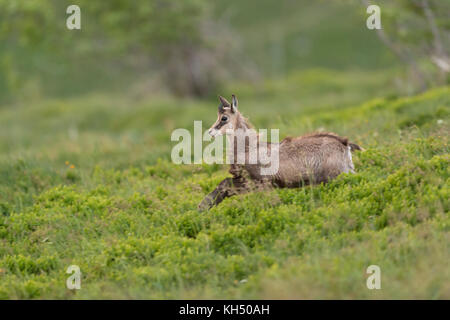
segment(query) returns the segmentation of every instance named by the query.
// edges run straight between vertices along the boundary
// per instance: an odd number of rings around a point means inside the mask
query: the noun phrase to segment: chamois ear
[[[235,95],[233,93],[232,97],[232,101],[231,108],[232,112],[233,112],[237,111],[238,107],[238,101]]]
[[[224,98],[225,97],[219,96],[219,99],[221,103],[221,105],[219,105],[219,111],[223,110],[223,108],[231,108],[231,104]]]

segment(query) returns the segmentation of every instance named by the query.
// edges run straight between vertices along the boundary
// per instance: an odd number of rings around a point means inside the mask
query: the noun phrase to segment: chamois
[[[252,191],[270,188],[295,188],[310,184],[316,184],[325,183],[343,173],[355,172],[352,160],[352,151],[363,149],[356,144],[350,143],[347,139],[330,132],[319,132],[297,137],[287,137],[279,143],[262,143],[249,122],[238,110],[238,101],[235,95],[232,95],[232,104],[219,95],[220,104],[218,110],[218,118],[209,130],[209,134],[214,137],[227,135],[233,150],[227,150],[232,157],[230,172],[233,177],[224,179],[211,193],[206,196],[198,206],[200,210],[207,210],[223,201],[227,197]],[[261,174],[261,169],[267,167],[267,163],[249,161],[251,150],[257,147],[268,154],[274,152],[278,153],[278,163],[276,171],[269,174]],[[241,134],[248,136],[244,140],[244,148],[239,152],[237,140]],[[236,162],[240,152],[244,154],[244,162]],[[252,138],[256,140],[256,144],[248,143]]]

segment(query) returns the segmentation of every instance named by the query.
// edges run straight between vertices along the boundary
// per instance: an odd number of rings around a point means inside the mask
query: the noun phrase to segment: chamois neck
[[[245,118],[242,114],[238,113],[237,121],[236,124],[236,128],[234,129],[240,129],[244,131],[246,131],[250,129],[254,129],[253,125],[249,122],[247,118]]]
[[[233,134],[227,136],[228,141],[227,148],[229,155],[233,159],[232,163],[236,166],[236,158],[240,154],[244,154],[247,160],[250,149],[256,149],[259,143],[259,136],[255,130],[253,126],[245,117],[238,113],[236,119],[235,126]]]

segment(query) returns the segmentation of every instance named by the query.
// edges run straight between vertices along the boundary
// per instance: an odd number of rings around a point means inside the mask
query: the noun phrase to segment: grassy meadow
[[[354,156],[357,174],[343,175],[329,184],[301,189],[267,191],[230,198],[209,212],[198,213],[196,204],[228,174],[225,165],[175,165],[170,162],[170,131],[178,127],[193,127],[192,119],[204,119],[207,125],[215,120],[216,104],[194,101],[174,101],[136,102],[91,95],[80,99],[42,101],[36,106],[23,106],[18,110],[0,111],[1,158],[0,213],[0,298],[401,298],[449,298],[449,174],[449,154],[448,145],[450,88],[444,86],[413,97],[392,97],[371,99],[361,104],[327,108],[331,93],[321,95],[324,104],[318,113],[314,105],[302,107],[297,101],[285,102],[289,113],[278,115],[269,98],[259,100],[258,95],[241,98],[241,112],[250,115],[255,125],[279,128],[282,136],[325,128],[350,137],[367,150]],[[380,265],[382,272],[382,290],[369,291],[365,286],[365,268],[372,264]],[[79,265],[83,274],[81,290],[75,292],[65,289],[66,269],[71,264]]]
[[[252,57],[264,76],[255,82],[237,80],[224,86],[219,94],[228,97],[233,93],[239,97],[239,109],[258,128],[279,128],[281,139],[320,130],[334,131],[366,149],[353,155],[356,174],[344,174],[328,184],[296,189],[279,189],[231,197],[208,212],[197,212],[197,205],[228,173],[226,165],[176,165],[171,162],[171,132],[178,127],[193,130],[194,120],[202,120],[204,131],[216,120],[217,98],[176,98],[166,93],[146,94],[132,85],[112,90],[82,90],[76,87],[72,95],[68,84],[63,95],[35,94],[32,86],[15,101],[0,105],[0,299],[413,299],[450,299],[449,135],[450,125],[450,86],[441,86],[411,96],[407,88],[399,89],[401,67],[368,30],[354,26],[365,21],[339,7],[323,12],[315,4],[302,11],[298,20],[291,7],[273,7],[273,1],[261,1],[258,17],[247,14],[254,9],[237,1],[221,2],[217,10],[226,13],[244,40],[244,50]],[[67,267],[78,264],[82,273],[81,290],[66,289]],[[368,290],[366,269],[370,264],[381,267],[381,290]],[[349,15],[334,27],[322,23],[343,15]],[[265,26],[272,32],[258,32]],[[50,80],[41,87],[53,85]],[[285,57],[277,64],[280,54]]]

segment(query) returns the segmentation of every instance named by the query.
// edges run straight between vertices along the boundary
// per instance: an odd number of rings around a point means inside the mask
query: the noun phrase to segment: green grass
[[[279,128],[281,136],[298,135],[323,128],[349,137],[367,150],[353,156],[357,174],[341,176],[329,184],[299,189],[268,191],[233,197],[205,214],[196,210],[197,202],[228,174],[225,165],[175,165],[170,162],[170,132],[177,127],[193,128],[193,120],[204,120],[204,129],[214,122],[217,103],[212,101],[174,100],[170,98],[134,99],[127,96],[88,95],[69,99],[47,99],[0,109],[0,299],[43,298],[73,299],[88,298],[417,298],[450,299],[449,244],[449,155],[450,87],[442,87],[412,97],[398,97],[389,90],[389,75],[377,74],[378,83],[357,73],[341,74],[318,69],[279,80],[273,79],[254,87],[243,87],[238,93],[241,111],[258,127]],[[367,290],[365,269],[372,264],[380,265],[382,275],[382,290]],[[80,265],[82,275],[82,290],[72,291],[65,288],[67,266]]]

